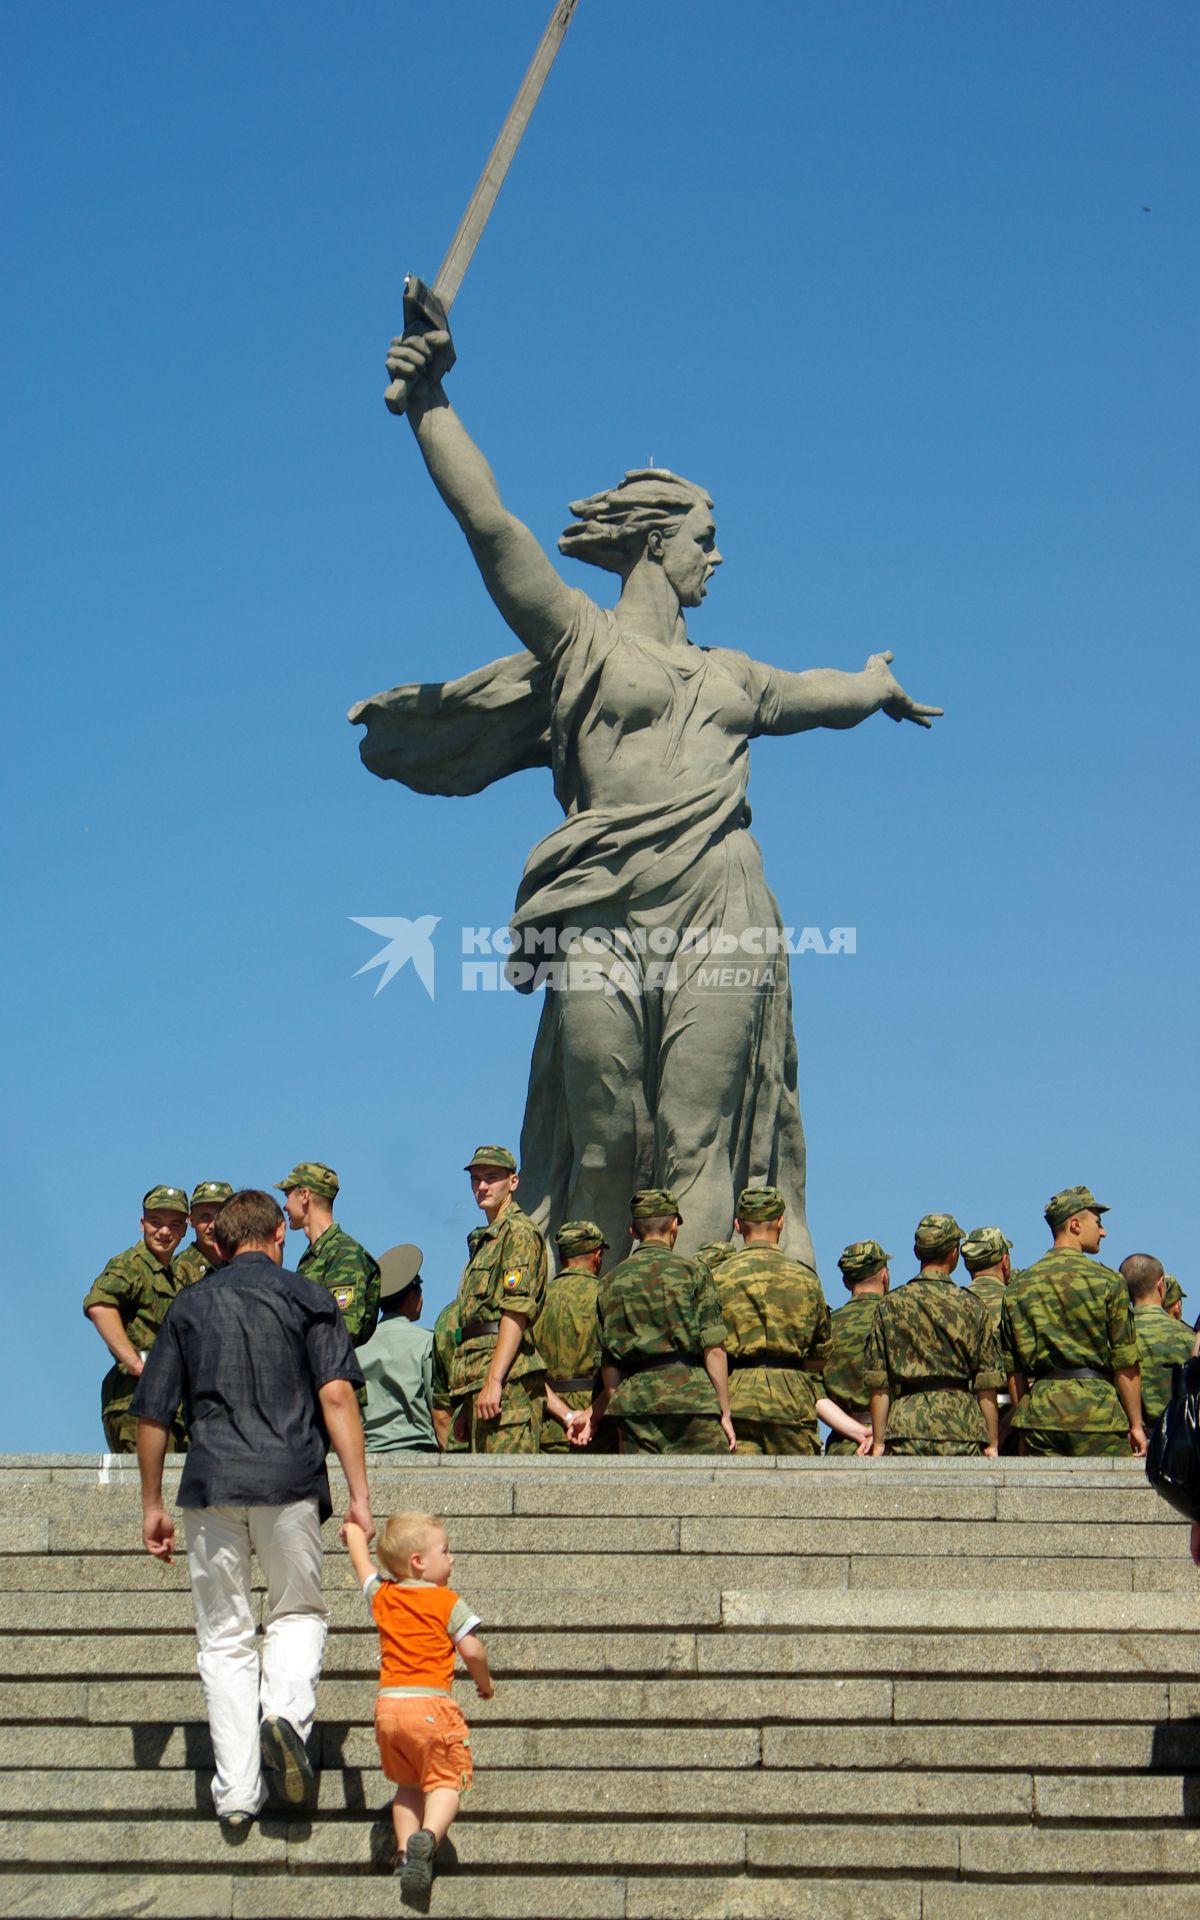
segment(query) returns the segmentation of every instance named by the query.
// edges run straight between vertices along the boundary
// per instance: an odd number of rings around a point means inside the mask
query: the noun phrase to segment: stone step
[[[714,1631],[709,1633],[620,1631],[524,1633],[489,1629],[485,1633],[491,1669],[497,1680],[526,1676],[571,1682],[570,1676],[654,1676],[670,1674],[889,1677],[921,1675],[1163,1679],[1189,1682],[1200,1668],[1200,1632],[1093,1633],[1078,1631],[976,1634],[847,1630],[815,1633]],[[190,1625],[184,1630],[139,1635],[120,1642],[110,1633],[0,1635],[0,1680],[75,1676],[86,1681],[128,1674],[145,1681],[196,1674],[196,1644]],[[325,1682],[355,1676],[371,1683],[378,1673],[378,1637],[367,1618],[354,1629],[331,1632],[322,1665]]]

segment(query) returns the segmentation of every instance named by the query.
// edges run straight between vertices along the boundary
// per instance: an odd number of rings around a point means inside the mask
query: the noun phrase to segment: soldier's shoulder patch
[[[335,1287],[331,1290],[334,1300],[339,1308],[344,1311],[351,1303],[354,1292],[353,1287],[344,1285]]]
[[[520,1286],[522,1278],[521,1270],[517,1267],[504,1272],[502,1284],[505,1291],[514,1291]]]

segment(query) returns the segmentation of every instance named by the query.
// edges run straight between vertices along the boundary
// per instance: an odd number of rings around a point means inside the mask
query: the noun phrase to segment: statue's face
[[[715,542],[715,524],[708,508],[697,506],[691,509],[677,530],[662,543],[661,556],[664,572],[683,607],[699,606],[705,596],[708,579],[723,560]]]

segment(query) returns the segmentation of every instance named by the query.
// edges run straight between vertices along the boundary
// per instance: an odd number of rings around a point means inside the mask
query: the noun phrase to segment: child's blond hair
[[[377,1559],[383,1568],[396,1579],[408,1579],[411,1574],[410,1562],[413,1555],[425,1551],[433,1530],[445,1530],[441,1517],[426,1512],[402,1511],[389,1515],[376,1542]]]

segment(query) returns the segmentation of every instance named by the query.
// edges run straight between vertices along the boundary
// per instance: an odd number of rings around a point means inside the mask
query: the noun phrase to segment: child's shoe
[[[409,1838],[404,1858],[399,1870],[401,1899],[412,1902],[424,1901],[429,1893],[433,1876],[433,1865],[437,1842],[430,1831],[422,1829]]]

